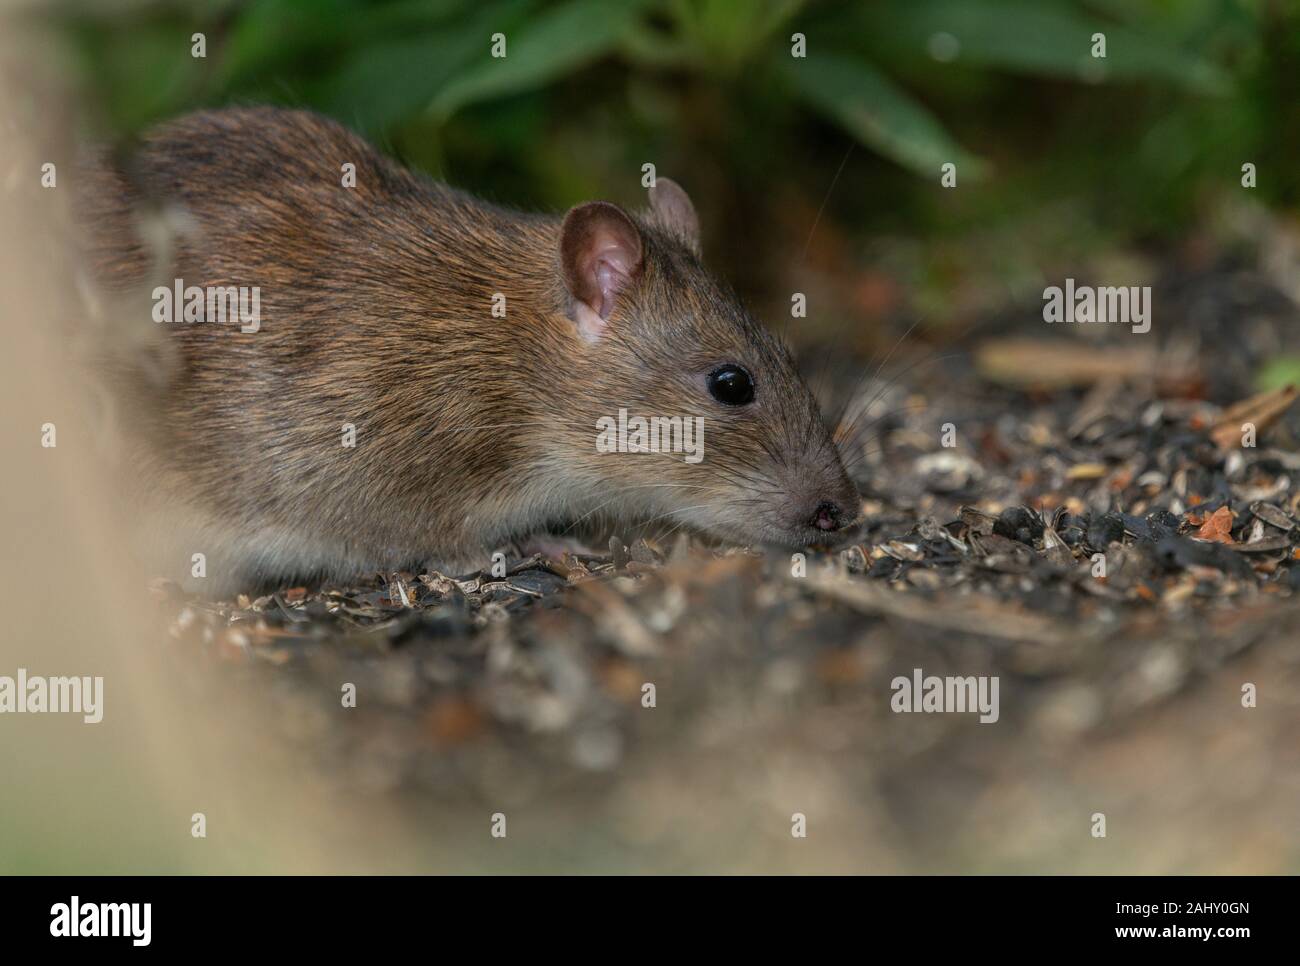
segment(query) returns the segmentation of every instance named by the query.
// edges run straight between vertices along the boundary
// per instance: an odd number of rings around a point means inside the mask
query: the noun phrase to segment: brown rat
[[[562,217],[518,213],[481,201],[400,167],[336,122],[304,111],[252,108],[195,113],[152,131],[126,169],[99,168],[88,200],[95,263],[116,286],[256,287],[260,304],[256,322],[176,321],[161,322],[177,365],[162,384],[136,390],[147,444],[139,459],[144,486],[184,514],[164,527],[175,540],[175,564],[189,570],[191,551],[205,553],[209,590],[310,575],[334,577],[421,564],[479,569],[509,541],[586,522],[683,526],[730,542],[799,548],[826,538],[856,520],[860,502],[813,398],[784,347],[700,264],[697,214],[680,186],[660,178],[642,214],[600,201],[579,205]],[[701,458],[690,463],[680,452],[599,452],[598,433],[622,412],[630,417],[703,419]],[[182,213],[189,227],[174,239],[169,265],[151,265],[151,250],[139,239],[139,210],[160,204]],[[355,165],[355,187],[344,186],[345,164]]]

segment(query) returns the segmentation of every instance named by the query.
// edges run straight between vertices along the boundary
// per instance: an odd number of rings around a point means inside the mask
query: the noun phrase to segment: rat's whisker
[[[855,425],[877,400],[881,398],[885,392],[903,376],[920,366],[950,359],[962,357],[965,353],[959,352],[938,356],[925,357],[906,367],[887,380],[873,396],[863,404],[857,406],[855,417],[846,424],[842,420],[835,432],[835,437],[840,438],[853,431]]]
[[[896,341],[884,358],[880,362],[870,377],[870,381],[875,381],[901,345],[922,322],[922,318],[918,317]],[[867,382],[866,374],[864,373],[849,394],[844,406],[837,415],[836,424],[842,423],[848,408],[855,400]]]
[[[624,485],[619,488],[619,493],[607,500],[601,503],[591,510],[575,519],[562,533],[568,534],[593,515],[619,500],[623,493],[633,490],[656,488],[677,488],[708,489],[704,485],[684,483],[648,483]]]

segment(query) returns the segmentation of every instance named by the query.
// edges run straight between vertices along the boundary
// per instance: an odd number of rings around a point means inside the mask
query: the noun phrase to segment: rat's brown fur
[[[244,334],[237,325],[164,323],[179,362],[162,386],[138,391],[148,444],[141,471],[148,487],[184,511],[183,523],[167,525],[177,539],[175,563],[188,569],[191,551],[208,554],[208,576],[223,588],[311,573],[337,577],[419,563],[479,568],[510,540],[583,519],[680,524],[737,542],[802,546],[818,534],[801,523],[821,499],[835,500],[856,516],[857,498],[812,398],[784,347],[707,274],[680,228],[651,213],[631,216],[643,245],[643,264],[608,318],[608,336],[590,343],[577,335],[561,251],[561,218],[507,211],[405,170],[331,120],[306,112],[253,107],[198,113],[165,125],[149,135],[125,172],[102,166],[88,200],[95,265],[115,285],[260,286],[261,330]],[[634,414],[705,417],[705,460],[692,466],[673,454],[603,454],[595,451],[596,421],[623,408]],[[179,207],[193,227],[175,240],[175,265],[158,268],[139,239],[137,213],[150,204]],[[722,407],[705,390],[706,375],[723,363],[743,364],[755,377],[756,401],[747,407]],[[341,186],[343,163],[356,164],[356,188]],[[505,319],[491,315],[494,292],[508,299]],[[356,425],[356,447],[342,446],[344,423]]]

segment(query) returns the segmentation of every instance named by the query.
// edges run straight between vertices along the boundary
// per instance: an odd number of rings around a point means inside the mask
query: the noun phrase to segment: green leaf
[[[435,116],[444,119],[468,104],[542,86],[606,54],[617,46],[623,33],[640,15],[644,0],[630,0],[624,3],[609,3],[604,0],[573,0],[548,9],[516,31],[506,33],[506,57],[490,57],[490,34],[485,34],[478,43],[478,54],[473,64],[439,91],[429,108]]]
[[[346,62],[342,69],[327,84],[318,99],[328,113],[344,119],[367,132],[379,131],[416,113],[426,105],[430,97],[473,57],[471,44],[478,39],[479,32],[449,31],[440,34],[379,43],[367,47]]]
[[[354,0],[265,0],[246,8],[235,21],[223,46],[219,74],[223,86],[231,86],[250,76],[312,50],[348,39],[358,17],[358,6]]]
[[[1042,75],[1093,79],[1160,79],[1201,93],[1221,94],[1231,87],[1226,73],[1212,62],[1148,35],[1056,0],[986,0],[976,3],[965,0],[885,0],[861,9],[860,29],[886,36],[892,44],[928,57],[932,39],[943,34],[955,40],[954,64],[996,68]],[[1106,35],[1106,58],[1094,58],[1091,53],[1094,33]]]
[[[1280,356],[1271,361],[1259,371],[1256,377],[1256,386],[1261,392],[1275,390],[1291,385],[1300,385],[1300,355]]]
[[[529,5],[529,0],[503,0],[481,7],[471,16],[453,19],[445,25],[361,46],[315,97],[325,110],[368,132],[380,131],[421,111],[431,99],[486,50],[493,30],[511,31]]]
[[[774,33],[793,18],[805,4],[806,0],[670,0],[665,11],[673,24],[673,33],[692,52],[695,65],[704,71],[726,75],[734,73],[757,51],[763,47]]]
[[[96,90],[108,105],[115,127],[123,131],[136,131],[183,108],[201,89],[206,60],[191,56],[193,26],[169,20],[126,28],[107,29],[100,25],[78,27],[78,32]]]
[[[981,177],[986,171],[986,164],[968,153],[949,136],[943,126],[927,109],[866,63],[851,57],[827,52],[812,54],[804,59],[791,59],[783,52],[778,62],[790,61],[784,69],[791,77],[797,91],[813,108],[841,125],[865,144],[887,157],[919,173],[937,177],[942,163],[957,163],[963,177]]]

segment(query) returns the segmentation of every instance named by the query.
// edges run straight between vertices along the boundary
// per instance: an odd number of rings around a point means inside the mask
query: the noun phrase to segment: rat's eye
[[[742,406],[752,402],[754,395],[753,382],[748,372],[736,365],[724,365],[708,375],[708,387],[712,396],[721,403],[733,406]]]

